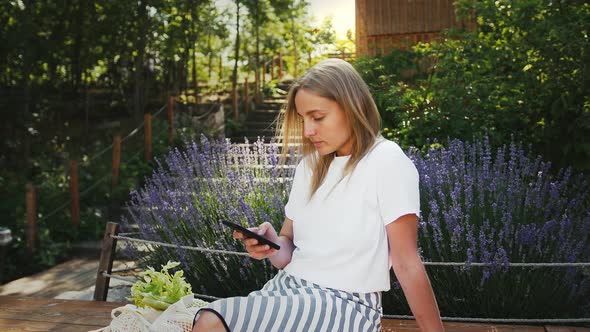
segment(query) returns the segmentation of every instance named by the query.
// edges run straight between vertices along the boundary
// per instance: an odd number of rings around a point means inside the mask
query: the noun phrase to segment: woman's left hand
[[[270,257],[276,254],[278,250],[270,248],[270,246],[265,244],[259,244],[257,239],[253,238],[246,238],[241,232],[233,231],[233,237],[237,239],[242,239],[242,240],[246,247],[247,252],[249,253],[252,258],[260,260]],[[274,242],[278,242],[278,236],[271,223],[266,222],[257,227],[248,229]]]

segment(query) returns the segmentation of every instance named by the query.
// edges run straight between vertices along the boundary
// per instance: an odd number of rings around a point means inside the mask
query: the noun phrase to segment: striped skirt
[[[275,331],[280,332],[291,331],[295,332],[304,331],[380,331],[381,323],[381,293],[350,293],[323,287],[289,275],[281,269],[278,274],[266,284],[261,290],[252,292],[247,297],[236,297],[222,299],[209,304],[201,310],[213,311],[222,319],[227,330],[231,332],[250,331]],[[200,314],[200,310],[195,317],[195,321]]]

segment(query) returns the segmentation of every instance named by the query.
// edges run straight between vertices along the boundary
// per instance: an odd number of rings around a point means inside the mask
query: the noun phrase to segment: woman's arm
[[[390,250],[390,256],[395,274],[400,283],[406,298],[418,325],[421,331],[444,331],[435,297],[424,266],[418,254],[417,243],[418,217],[414,214],[409,214],[401,217],[386,226]]]
[[[257,240],[252,238],[246,239],[243,240],[247,250],[251,257],[259,260],[269,258],[273,266],[275,266],[278,270],[284,268],[291,260],[294,249],[293,238],[293,221],[286,217],[279,235],[276,232],[271,224],[267,222],[263,223],[258,227],[249,229],[255,232],[278,244],[281,248],[280,250],[272,249],[267,245],[259,245]],[[242,239],[244,238],[242,234],[238,232],[233,233],[234,238]]]

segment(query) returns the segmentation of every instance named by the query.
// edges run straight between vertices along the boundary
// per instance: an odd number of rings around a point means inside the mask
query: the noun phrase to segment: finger
[[[258,248],[254,251],[249,252],[250,256],[257,259],[263,259],[268,257],[270,253],[270,250],[266,249],[266,250]],[[262,247],[264,246],[260,246],[258,247]]]
[[[243,243],[247,246],[254,246],[258,245],[258,240],[253,238],[245,238],[243,241]]]
[[[266,252],[270,250],[270,247],[267,245],[258,245],[250,247],[252,248],[252,252],[262,253]]]
[[[256,232],[260,235],[264,235],[269,227],[267,227],[271,224],[264,222],[266,223],[260,224],[258,228],[258,232]]]
[[[241,232],[233,231],[233,235],[232,233],[233,238],[237,239],[241,239],[245,237],[244,236]]]
[[[275,249],[268,249],[270,250],[266,250],[259,252],[253,252],[249,253],[251,257],[255,259],[260,260],[271,257],[272,256],[276,254],[277,250]]]
[[[259,253],[264,251],[265,250],[260,248],[263,246],[257,245],[252,245],[250,246],[246,246],[246,249],[248,253],[253,254]]]

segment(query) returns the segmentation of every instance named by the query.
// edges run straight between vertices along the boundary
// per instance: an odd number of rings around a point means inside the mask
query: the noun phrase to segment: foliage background
[[[284,52],[288,72],[295,77],[306,64],[311,66],[314,47],[330,41],[329,25],[319,31],[306,26],[305,2],[288,0],[234,0],[236,7],[220,10],[207,0],[108,1],[104,2],[74,0],[64,7],[60,1],[17,0],[0,2],[0,70],[1,144],[0,166],[7,171],[0,176],[1,193],[0,208],[16,238],[8,264],[12,276],[55,263],[79,234],[65,230],[67,211],[41,225],[40,241],[43,249],[26,269],[16,268],[27,255],[23,250],[24,183],[31,180],[52,197],[41,204],[41,215],[64,197],[67,180],[65,161],[70,157],[87,157],[105,145],[98,135],[110,142],[113,131],[94,133],[91,123],[126,118],[136,120],[169,92],[185,92],[194,96],[203,91],[226,91],[230,84],[260,71],[261,64],[279,49]],[[372,58],[359,59],[355,64],[370,86],[385,121],[384,134],[406,148],[414,146],[424,153],[435,154],[440,145],[428,139],[458,138],[463,142],[488,137],[491,152],[512,141],[531,145],[531,155],[539,154],[558,167],[543,168],[549,195],[553,184],[565,181],[557,170],[572,165],[574,174],[590,169],[590,94],[589,51],[590,5],[585,1],[504,0],[490,1],[459,0],[454,3],[460,16],[474,16],[478,27],[473,31],[446,31],[438,41]],[[576,296],[587,294],[587,270],[564,276],[560,272],[524,275],[508,281],[495,272],[487,280],[483,274],[455,281],[457,296],[444,298],[443,305],[456,305],[453,310],[490,313],[489,303],[466,301],[474,294],[482,294],[518,310],[516,305],[477,284],[481,280],[507,288],[504,293],[511,294],[523,284],[560,285],[538,299],[547,304],[545,317],[560,314],[554,307],[557,291],[566,301],[562,309],[587,313],[588,306]],[[220,206],[213,186],[194,183],[194,192],[212,194],[201,200],[194,197],[187,206],[199,206],[207,223],[198,227],[203,242],[218,238],[228,233],[209,224],[235,209],[245,211],[240,216],[251,225],[257,212],[271,213],[263,197],[284,197],[285,192],[261,192],[264,186],[247,187],[252,195],[242,202],[235,197]],[[234,287],[246,291],[258,287],[273,271],[267,264],[243,259],[224,261],[211,256],[202,261],[202,273],[212,272],[212,278],[194,281],[222,297]],[[96,209],[112,195],[127,196],[127,192],[108,194],[108,187],[91,197],[81,233],[100,233],[100,212]],[[137,176],[120,188],[141,188],[137,178],[150,171],[150,165],[131,163],[123,166]],[[563,197],[580,199],[574,213],[588,212],[588,198],[568,186]],[[166,249],[146,258],[156,261],[171,255],[188,260],[193,254]],[[570,236],[584,236],[587,220],[582,216],[575,220]],[[158,231],[147,229],[144,236],[157,235],[167,241],[175,240],[157,219]],[[580,279],[575,292],[559,281],[566,278]],[[101,176],[91,171],[81,181],[89,184]],[[451,276],[434,274],[434,281],[443,285]],[[219,278],[230,278],[227,288],[219,287]],[[387,298],[398,307],[405,302],[400,298]],[[444,232],[452,244],[455,228]],[[534,175],[519,182],[523,191]],[[452,189],[439,196],[452,201]],[[420,244],[427,248],[429,236],[423,235]],[[553,221],[540,216],[536,222],[547,224]],[[197,241],[187,232],[180,240]],[[136,191],[130,202],[140,205]],[[165,200],[153,205],[164,211]],[[168,171],[161,167],[153,179]],[[447,259],[461,259],[464,251]],[[587,259],[586,251],[573,258]],[[490,315],[505,315],[500,309]],[[240,30],[235,23],[240,13]],[[242,42],[232,39],[240,33]],[[539,315],[545,312],[520,312]],[[161,194],[169,198],[173,191]],[[582,174],[579,183],[586,181]]]
[[[234,0],[221,7],[214,0],[66,1],[9,0],[0,2],[0,169],[0,198],[1,226],[10,228],[13,234],[2,282],[46,268],[67,257],[68,248],[76,241],[100,238],[106,218],[112,218],[111,207],[128,199],[130,190],[141,185],[144,176],[152,171],[150,164],[128,158],[141,147],[141,140],[123,146],[122,183],[114,193],[110,191],[110,179],[103,178],[110,173],[110,153],[88,165],[83,163],[112,143],[114,135],[127,133],[141,123],[144,112],[153,112],[164,104],[168,95],[182,95],[192,104],[210,95],[217,101],[227,99],[232,85],[259,74],[263,65],[270,71],[270,57],[283,52],[284,73],[294,76],[312,62],[316,47],[334,42],[333,28],[329,22],[314,28],[308,13],[308,2],[299,0]],[[80,192],[102,180],[82,201],[82,228],[76,231],[70,227],[68,206],[47,218],[48,212],[68,201],[68,159],[80,160]],[[24,250],[25,186],[31,182],[37,189],[40,251],[33,257]],[[165,144],[157,145],[158,138],[154,138],[154,155],[163,152]],[[243,42],[236,41],[238,32]],[[159,131],[155,122],[153,132]]]
[[[487,135],[493,146],[499,146],[514,139],[532,144],[534,151],[559,167],[571,166],[578,170],[590,170],[590,41],[590,5],[585,1],[483,1],[461,0],[455,2],[457,12],[465,17],[475,12],[476,31],[448,31],[433,43],[417,45],[408,51],[397,51],[373,58],[358,59],[356,65],[370,86],[389,130],[388,135],[405,146],[424,147],[429,138],[457,138],[466,140]]]

